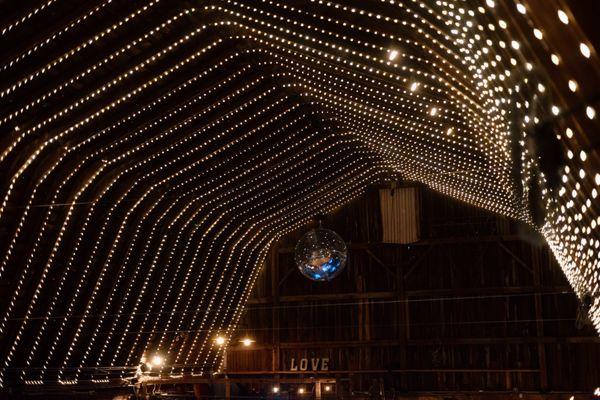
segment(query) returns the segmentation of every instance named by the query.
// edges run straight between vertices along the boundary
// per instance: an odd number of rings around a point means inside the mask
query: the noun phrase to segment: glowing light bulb
[[[398,57],[399,53],[397,50],[391,50],[388,55],[388,59],[391,61],[395,60]]]
[[[567,24],[569,23],[569,19],[566,13],[562,10],[558,10],[558,15],[559,19],[563,24]]]
[[[158,366],[162,366],[164,363],[164,359],[162,356],[158,355],[154,355],[151,362],[153,366],[158,367]]]
[[[274,386],[272,389],[272,392],[275,393],[279,393],[280,390],[278,386]]]
[[[214,341],[215,341],[216,344],[220,346],[224,345],[226,340],[225,339],[225,338],[221,336],[217,336]]]
[[[590,106],[587,106],[586,109],[586,116],[590,119],[594,119],[596,115],[596,112],[594,108]]]
[[[591,51],[589,47],[584,43],[580,43],[580,51],[585,58],[590,58],[591,54]]]
[[[573,80],[569,80],[568,85],[569,89],[573,92],[576,92],[578,87],[578,86],[577,82]]]
[[[241,343],[246,347],[247,347],[251,346],[254,341],[254,340],[251,339],[246,337],[241,340]]]

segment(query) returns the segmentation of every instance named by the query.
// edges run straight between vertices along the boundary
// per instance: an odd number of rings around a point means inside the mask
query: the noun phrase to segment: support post
[[[277,249],[275,246],[271,251],[270,263],[271,269],[271,292],[273,308],[272,309],[272,368],[273,372],[280,370],[280,337],[279,333],[280,329],[279,322],[280,311],[279,309],[280,303],[279,276],[280,278],[279,270],[280,266],[279,263],[279,254]]]
[[[544,330],[542,306],[541,291],[541,279],[540,275],[541,253],[542,249],[538,246],[531,246],[532,256],[533,277],[535,294],[534,299],[536,326],[536,333],[538,341],[538,352],[540,388],[542,392],[548,391],[548,383],[546,359],[544,339]]]

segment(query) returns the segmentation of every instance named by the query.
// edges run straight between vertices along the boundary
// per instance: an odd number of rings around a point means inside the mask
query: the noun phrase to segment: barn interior
[[[577,400],[600,399],[600,115],[599,3],[595,0],[228,0],[199,1],[137,0],[27,0],[0,4],[0,399],[350,399],[473,400],[486,399]]]

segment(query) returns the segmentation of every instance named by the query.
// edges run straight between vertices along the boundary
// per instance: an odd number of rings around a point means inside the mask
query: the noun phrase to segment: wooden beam
[[[600,344],[600,337],[594,336],[577,336],[575,337],[482,337],[448,338],[408,339],[405,341],[399,339],[360,341],[362,340],[350,341],[330,341],[308,342],[280,342],[279,347],[283,349],[304,349],[327,348],[346,348],[366,346],[375,347],[418,346],[445,345],[445,346],[460,345],[483,345],[506,344],[533,344],[541,342],[547,344]],[[272,349],[272,344],[255,344],[251,349],[241,346],[228,348],[228,352],[243,352]]]
[[[458,237],[442,238],[424,239],[414,243],[408,244],[396,244],[377,242],[365,243],[367,242],[353,242],[348,244],[348,250],[359,250],[374,249],[383,247],[392,248],[405,248],[413,246],[443,245],[456,244],[463,244],[486,242],[501,242],[524,241],[523,237],[519,235],[489,235],[487,236],[474,236]],[[278,249],[279,253],[287,254],[294,253],[295,249],[294,247],[289,246],[287,247],[281,247]]]
[[[492,295],[502,295],[535,293],[536,289],[532,286],[502,286],[500,287],[485,287],[463,288],[441,289],[409,290],[405,292],[407,297],[447,296]],[[397,292],[379,291],[380,292],[344,293],[316,294],[280,296],[278,301],[282,303],[309,302],[354,300],[377,299],[397,299]],[[572,294],[573,292],[569,286],[552,286],[538,288],[540,294],[548,293],[559,294]],[[272,298],[254,298],[248,300],[248,306],[256,305],[269,304]]]

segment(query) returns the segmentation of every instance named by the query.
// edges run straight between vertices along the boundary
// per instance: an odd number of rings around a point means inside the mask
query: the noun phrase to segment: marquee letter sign
[[[329,371],[329,358],[311,358],[309,364],[309,359],[305,358],[300,359],[299,365],[296,361],[293,357],[290,364],[290,371],[307,371],[310,366],[310,371]]]

